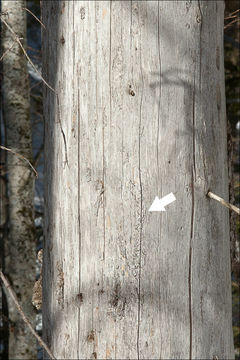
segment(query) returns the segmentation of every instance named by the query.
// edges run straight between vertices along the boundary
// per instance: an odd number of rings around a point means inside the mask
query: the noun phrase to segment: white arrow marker
[[[156,196],[150,208],[149,209],[150,212],[155,211],[166,211],[165,208],[165,206],[171,203],[176,200],[176,199],[173,193],[169,193],[169,194],[160,199]]]

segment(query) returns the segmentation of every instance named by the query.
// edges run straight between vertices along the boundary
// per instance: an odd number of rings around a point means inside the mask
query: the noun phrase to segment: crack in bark
[[[159,137],[160,121],[160,117],[161,99],[161,61],[160,44],[160,19],[159,12],[160,14],[159,1],[158,4],[158,48],[159,66],[159,73],[160,85],[159,83],[160,90],[158,106],[158,115],[157,132],[157,159],[158,177],[158,184],[159,182],[159,153],[158,149],[159,143]]]
[[[200,52],[200,70],[199,68],[200,77],[199,82],[200,80],[200,87],[201,85],[201,66],[202,50],[201,46],[202,36],[202,26],[203,16],[200,4],[200,1],[198,0],[198,6],[200,14],[199,23],[200,21],[200,31],[199,36]]]
[[[195,72],[194,70],[193,91],[193,100],[192,117],[193,115],[192,122],[192,145],[193,153],[192,176],[192,183],[191,181],[192,189],[192,202],[191,225],[190,235],[189,254],[189,275],[188,279],[189,295],[189,311],[190,333],[190,340],[189,359],[192,360],[192,247],[194,227],[195,205],[195,194],[194,183],[196,176],[196,148],[195,117],[196,92],[195,85],[196,87],[195,78]],[[201,50],[202,30],[202,24],[203,16],[199,0],[198,1],[198,8],[200,13],[200,17],[197,17],[197,20],[200,24],[199,43],[200,65],[199,73],[200,75],[199,79],[200,89],[201,87],[201,61],[202,53],[201,55],[202,48]]]
[[[192,148],[193,154],[192,175],[192,179],[191,183],[192,191],[192,201],[191,222],[190,236],[189,253],[189,273],[188,277],[189,299],[189,314],[190,330],[189,328],[190,334],[190,340],[189,359],[191,360],[192,358],[192,245],[193,237],[194,221],[195,205],[195,201],[194,182],[196,175],[196,161],[195,156],[196,158],[195,149],[195,140],[196,142],[195,135],[195,74],[194,72],[193,89],[193,97],[192,118]]]
[[[58,119],[60,126],[61,133],[63,138],[64,143],[65,155],[65,165],[66,163],[68,167],[69,166],[68,159],[67,150],[66,137],[62,127],[61,119],[60,114],[60,106],[59,97],[57,93],[56,94],[57,103],[58,113]]]
[[[193,235],[194,215],[194,179],[193,170],[192,172],[192,205],[191,224],[190,236],[189,253],[189,271],[188,278],[189,298],[189,316],[190,330],[189,328],[190,336],[189,355],[189,359],[191,360],[192,358],[192,278],[192,241]]]
[[[79,275],[78,282],[78,292],[82,295],[81,299],[83,297],[82,293],[81,284],[81,204],[80,200],[81,188],[81,164],[80,147],[81,131],[80,120],[81,122],[80,111],[80,77],[81,76],[77,76],[77,120],[78,118],[77,125],[77,130],[78,138],[77,142],[78,160],[78,178],[77,176],[78,185],[77,183],[78,189],[78,200],[77,198],[78,204],[78,223],[79,239],[78,252],[79,258],[78,267],[79,265],[78,272],[78,277]],[[78,346],[77,351],[77,357],[80,358],[80,348],[79,350],[80,339],[81,331],[80,333],[81,325],[81,309],[79,306],[77,315],[78,319],[77,336],[77,342]],[[77,66],[77,74],[79,75],[79,66]],[[73,10],[73,17],[75,12]]]
[[[139,341],[140,337],[140,319],[141,297],[141,270],[142,262],[141,264],[142,248],[142,238],[143,216],[143,193],[142,189],[141,168],[141,139],[142,131],[141,132],[142,115],[143,92],[144,86],[142,69],[141,56],[141,45],[140,47],[140,70],[142,82],[142,89],[141,96],[140,109],[139,130],[139,169],[138,167],[139,173],[140,197],[140,224],[139,245],[139,271],[138,292],[138,319],[137,340],[137,351],[138,359],[140,359]]]
[[[159,160],[159,141],[160,121],[160,116],[162,88],[161,70],[162,68],[161,60],[160,35],[160,10],[159,1],[158,3],[158,47],[159,67],[159,82],[160,80],[159,87],[160,89],[158,107],[158,112],[157,133],[157,159],[158,179],[158,184],[160,184],[160,176],[159,171],[160,173]],[[162,221],[162,217],[160,217],[160,224],[158,230],[158,236],[160,242],[161,240],[161,235]],[[162,335],[161,326],[160,329],[160,360],[162,357]],[[159,300],[161,297],[161,284],[160,286],[159,295]],[[162,195],[162,182],[161,180],[160,192]],[[159,279],[159,283],[161,283],[160,281]]]

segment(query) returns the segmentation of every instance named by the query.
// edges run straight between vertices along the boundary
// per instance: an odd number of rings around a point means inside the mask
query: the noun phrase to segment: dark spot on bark
[[[95,337],[95,334],[93,330],[92,330],[88,333],[87,337],[87,341],[90,342],[94,341]]]
[[[62,36],[60,40],[60,42],[63,46],[65,42],[65,41],[64,37]]]
[[[85,18],[85,9],[83,6],[80,10],[81,18],[81,20],[84,20]]]
[[[95,352],[93,352],[92,355],[94,358],[95,359],[97,359],[97,353]]]
[[[169,164],[172,162],[169,160],[168,163]]]
[[[218,71],[220,68],[220,50],[218,46],[217,45],[216,52],[216,65]]]
[[[129,93],[131,96],[135,96],[135,92],[132,90],[132,86],[130,84],[129,86]]]
[[[104,290],[102,288],[100,291],[99,289],[99,293],[101,296],[104,292]]]
[[[122,310],[121,310],[124,315],[125,307],[127,302],[126,298],[124,298],[122,308]]]
[[[116,283],[114,287],[114,292],[113,290],[112,298],[110,302],[110,303],[113,307],[117,307],[120,296],[120,284],[118,283]]]
[[[62,309],[64,308],[64,276],[62,263],[59,261],[58,260],[56,266],[58,271],[57,278],[57,287],[56,285],[57,298],[58,304],[61,305]]]
[[[216,89],[216,94],[217,106],[218,112],[221,108],[221,91],[220,86],[218,83]]]
[[[77,298],[81,305],[82,302],[83,304],[83,295],[84,294],[81,293],[77,294]]]

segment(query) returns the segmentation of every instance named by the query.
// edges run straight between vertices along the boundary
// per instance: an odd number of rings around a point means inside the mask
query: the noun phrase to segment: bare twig
[[[30,86],[30,90],[31,90],[41,84],[41,81],[38,82],[31,87]]]
[[[209,191],[207,194],[207,196],[219,202],[224,206],[235,212],[239,215],[240,215],[240,209],[237,207],[227,202],[223,199],[215,194]]]
[[[239,12],[240,12],[240,9],[238,9],[232,13],[228,13],[230,14],[228,16],[224,18],[224,20],[233,19],[231,18],[236,18],[237,17]]]
[[[39,18],[35,15],[27,8],[23,7],[23,10],[25,10],[31,14],[44,28],[45,29],[46,29],[45,25],[41,22]]]
[[[224,20],[228,20],[231,19],[236,18],[239,16],[237,15],[232,15],[234,16],[229,16],[224,18]]]
[[[0,59],[1,62],[3,58],[13,47],[14,45],[14,41],[12,45],[11,46],[11,47],[8,48],[3,54]]]
[[[238,18],[236,19],[235,19],[228,24],[224,26],[224,29],[226,29],[235,23],[239,21],[239,18]]]
[[[240,12],[240,9],[237,9],[237,10],[229,14],[229,16],[232,16],[239,12]]]
[[[34,69],[39,75],[46,86],[55,93],[55,91],[46,81],[42,76],[42,75],[35,66],[27,54],[27,53],[24,48],[21,42],[19,37],[18,36],[13,30],[8,23],[4,20],[2,16],[1,15],[1,20],[12,34],[13,35],[15,39],[18,43],[27,59]]]
[[[19,303],[17,298],[13,290],[10,285],[9,281],[8,280],[2,272],[0,269],[0,276],[4,285],[8,291],[18,310],[20,314],[24,321],[27,325],[33,334],[37,339],[39,343],[46,351],[50,357],[50,358],[55,360],[56,359],[49,348],[48,347],[42,339],[36,332],[28,319],[24,313],[20,304]]]
[[[2,149],[10,152],[16,155],[27,162],[31,168],[34,172],[36,176],[37,178],[38,176],[38,174],[36,170],[28,159],[22,155],[9,148],[3,147],[5,146],[0,145],[0,149]]]

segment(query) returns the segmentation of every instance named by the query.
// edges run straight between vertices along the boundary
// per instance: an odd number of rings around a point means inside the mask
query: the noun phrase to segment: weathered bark
[[[43,1],[43,21],[47,29],[43,35],[43,60],[45,76],[58,95],[45,88],[44,98],[46,179],[45,198],[45,235],[43,277],[43,329],[45,338],[57,358],[176,359],[234,359],[231,320],[231,291],[230,270],[229,211],[205,196],[210,189],[228,200],[227,152],[223,57],[223,17],[224,3],[220,1],[58,1]],[[178,199],[163,212],[149,213],[149,208],[156,195],[163,196],[172,191]]]
[[[9,207],[9,234],[5,250],[6,257],[5,270],[27,315],[33,324],[35,320],[35,313],[31,302],[32,292],[35,276],[35,246],[34,213],[33,201],[34,197],[34,175],[26,162],[12,154],[8,153],[7,160]],[[7,51],[3,59],[3,78],[4,112],[6,128],[6,136],[7,146],[32,161],[32,145],[31,126],[29,114],[30,107],[29,94],[29,84],[27,68],[27,61],[19,45],[14,38],[13,34],[2,24],[3,33],[2,38],[3,52]],[[8,297],[9,315],[11,323],[9,345],[9,359],[32,359],[36,357],[36,342],[24,323],[11,299]],[[26,10],[22,9],[27,6],[24,0],[16,1],[2,1],[2,10],[4,19],[12,28],[19,38],[23,38],[22,43],[26,49]]]

